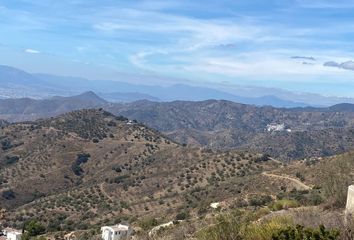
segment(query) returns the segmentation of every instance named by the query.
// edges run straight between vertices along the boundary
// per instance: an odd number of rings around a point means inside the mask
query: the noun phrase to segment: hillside
[[[117,117],[102,110],[81,110],[50,119],[24,123],[13,124],[1,130],[0,169],[0,188],[1,196],[0,207],[9,210],[5,218],[6,225],[20,226],[27,218],[35,217],[46,223],[61,218],[65,219],[57,227],[61,229],[82,228],[99,225],[111,221],[127,220],[135,222],[134,218],[152,216],[172,219],[179,211],[194,211],[208,203],[230,197],[235,194],[245,194],[249,189],[244,183],[255,180],[254,176],[267,169],[272,169],[279,164],[255,154],[235,151],[225,152],[182,147],[143,125],[131,122],[122,117]],[[233,191],[230,187],[236,185],[240,186]],[[199,201],[202,196],[205,202]]]
[[[337,104],[328,108],[330,111],[341,112],[354,112],[354,104],[347,103],[343,103],[341,104]]]
[[[187,102],[179,101],[167,103],[159,103],[144,101],[128,104],[118,104],[107,106],[107,110],[116,114],[120,114],[142,122],[151,127],[157,129],[178,142],[216,148],[233,148],[248,149],[269,154],[274,157],[282,159],[299,159],[309,157],[329,156],[351,150],[354,143],[353,126],[354,111],[333,111],[337,108],[307,108],[287,109],[268,107],[259,107],[226,101],[209,100],[200,102]]]
[[[98,93],[99,96],[104,99],[108,101],[113,103],[118,102],[118,103],[131,102],[142,100],[146,100],[153,101],[157,102],[160,101],[159,99],[150,95],[136,92],[111,92],[109,93]]]
[[[25,121],[56,116],[62,113],[85,108],[100,107],[117,115],[122,115],[131,119],[135,119],[154,129],[158,130],[178,143],[219,149],[244,149],[269,154],[273,157],[285,160],[291,160],[312,157],[328,156],[345,152],[351,150],[354,143],[354,111],[350,111],[353,105],[347,104],[336,105],[328,108],[299,108],[289,109],[269,107],[260,107],[221,100],[212,100],[197,102],[182,101],[164,102],[139,101],[125,104],[111,103],[105,101],[92,92],[87,92],[81,95],[70,97],[55,97],[44,100],[22,99],[10,99],[0,100],[0,118],[10,121]]]
[[[92,109],[71,112],[57,117],[31,122],[12,124],[0,130],[1,147],[0,152],[0,208],[6,209],[0,225],[20,228],[25,220],[36,219],[44,225],[49,235],[61,236],[69,231],[80,230],[96,234],[99,226],[121,222],[128,222],[135,228],[138,239],[146,239],[148,233],[155,225],[177,219],[189,219],[187,225],[183,223],[164,232],[161,239],[185,239],[198,235],[201,230],[214,225],[216,210],[210,207],[211,203],[221,204],[224,213],[238,209],[245,211],[253,210],[267,206],[271,207],[278,201],[292,201],[294,205],[310,207],[320,204],[331,206],[343,207],[343,194],[335,199],[325,197],[334,189],[331,181],[333,174],[347,174],[349,178],[343,178],[346,182],[338,182],[343,190],[351,179],[350,171],[352,162],[344,159],[352,158],[350,154],[326,159],[312,158],[306,161],[296,161],[288,165],[270,158],[266,155],[243,151],[225,151],[186,147],[177,144],[155,131],[141,124],[129,121],[123,117],[117,117],[105,111]],[[269,210],[262,210],[261,216],[271,216]],[[185,234],[183,238],[175,238],[181,231]],[[347,162],[344,168],[340,162]],[[316,210],[320,215],[322,210]]]

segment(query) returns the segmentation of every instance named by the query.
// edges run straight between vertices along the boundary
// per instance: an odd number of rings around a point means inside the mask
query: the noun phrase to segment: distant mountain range
[[[109,103],[92,92],[87,92],[76,96],[68,97],[61,97],[57,96],[47,99],[40,100],[40,99],[23,98],[17,99],[0,99],[0,114],[2,119],[6,119],[10,121],[22,121],[33,120],[41,118],[56,116],[62,113],[85,108],[98,108]]]
[[[192,101],[155,102],[144,100],[128,103],[111,103],[101,98],[91,91],[79,95],[70,97],[54,97],[42,100],[26,98],[18,99],[8,99],[0,100],[0,118],[11,122],[26,121],[52,117],[75,110],[91,108],[102,108],[116,115],[121,115],[131,119],[135,119],[160,132],[177,142],[217,149],[233,148],[244,149],[251,149],[255,151],[269,154],[282,159],[295,159],[313,156],[326,156],[344,152],[351,149],[354,144],[354,104],[341,104],[323,108],[317,108],[311,107],[286,109],[288,108],[260,107],[221,100]]]
[[[91,91],[95,92],[101,97],[110,102],[131,102],[139,100],[162,101],[174,101],[178,100],[189,101],[202,101],[211,99],[220,100],[225,100],[247,104],[262,106],[286,107],[287,108],[313,106],[328,106],[343,102],[354,103],[354,99],[346,98],[326,97],[314,94],[306,94],[294,93],[279,89],[256,87],[234,86],[211,86],[205,87],[180,84],[167,86],[147,85],[140,85],[117,81],[95,80],[88,80],[83,78],[71,77],[57,76],[45,74],[31,74],[16,68],[0,65],[0,98],[25,98],[27,97],[37,99],[49,98],[57,95],[64,96],[68,96],[77,95],[86,91]]]

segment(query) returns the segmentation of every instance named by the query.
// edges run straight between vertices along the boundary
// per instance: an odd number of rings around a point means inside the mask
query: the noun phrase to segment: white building
[[[5,235],[7,240],[21,240],[22,234],[22,232],[21,231],[9,228],[7,228],[3,230],[3,235]]]
[[[272,123],[270,124],[268,124],[266,128],[266,129],[268,132],[279,131],[283,131],[287,128],[285,128],[285,124],[284,123],[280,124],[276,124]]]
[[[120,224],[119,225],[111,226],[105,226],[101,228],[102,234],[102,239],[105,240],[115,240],[128,239],[131,235],[132,234],[132,230],[129,226]]]

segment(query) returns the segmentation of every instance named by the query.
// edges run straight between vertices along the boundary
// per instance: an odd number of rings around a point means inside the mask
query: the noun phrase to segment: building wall
[[[19,234],[10,232],[8,233],[7,234],[7,240],[21,240],[21,234]]]
[[[349,215],[353,215],[354,217],[354,185],[352,185],[348,187],[347,201],[346,206],[346,214]]]
[[[101,228],[102,234],[102,239],[105,240],[116,240],[125,239],[129,238],[132,232],[132,230],[130,227],[129,230],[126,232],[119,232],[121,233],[116,235],[114,230],[110,227],[103,227]]]

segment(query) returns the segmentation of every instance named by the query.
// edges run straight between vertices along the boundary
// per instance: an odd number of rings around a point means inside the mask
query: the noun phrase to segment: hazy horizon
[[[0,4],[2,37],[0,41],[0,64],[13,66],[32,73],[43,73],[87,78],[93,80],[112,80],[146,84],[170,85],[176,83],[198,85],[230,85],[255,86],[284,89],[297,92],[307,92],[330,96],[354,97],[354,51],[352,47],[353,33],[352,27],[354,4],[350,1],[336,1],[318,0],[314,1],[294,0],[272,0],[267,2],[256,0],[244,2],[224,1],[205,1],[201,2],[152,0],[148,1],[68,1],[3,0]]]

